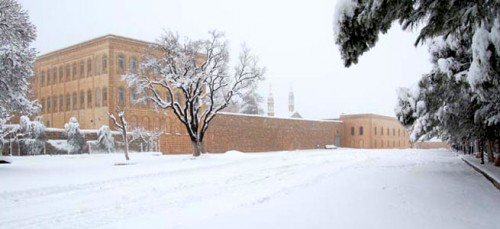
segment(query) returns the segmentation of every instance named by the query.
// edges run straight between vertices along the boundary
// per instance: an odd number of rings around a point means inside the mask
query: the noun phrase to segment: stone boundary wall
[[[223,113],[217,115],[211,123],[204,140],[205,150],[212,153],[219,153],[231,150],[236,150],[244,152],[257,152],[306,149],[323,148],[327,145],[334,144],[337,131],[342,134],[343,122],[335,121],[327,121],[300,119],[282,118]],[[184,129],[182,134],[169,134],[163,135],[160,141],[161,151],[166,154],[192,153],[192,145]]]

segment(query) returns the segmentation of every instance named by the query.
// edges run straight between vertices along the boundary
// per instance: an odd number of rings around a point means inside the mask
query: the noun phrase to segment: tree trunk
[[[484,141],[482,140],[481,139],[478,146],[480,158],[481,160],[481,164],[482,164],[486,163],[484,161]]]
[[[125,129],[122,129],[122,134],[125,147],[124,145],[124,151],[125,157],[127,161],[129,160],[128,149],[129,148],[128,143],[127,133]]]
[[[493,163],[494,161],[493,147],[493,143],[492,141],[488,141],[488,143],[487,147],[488,145],[487,149],[488,147],[487,153],[488,161],[489,163]]]
[[[201,155],[202,152],[203,154],[204,149],[203,142],[201,141],[192,141],[193,151],[193,156],[196,157],[197,157]]]

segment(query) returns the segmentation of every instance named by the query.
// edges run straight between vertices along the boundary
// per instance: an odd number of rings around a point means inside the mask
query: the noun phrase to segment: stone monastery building
[[[41,114],[42,119],[47,127],[62,128],[72,116],[79,120],[82,129],[98,129],[103,125],[113,126],[107,115],[108,111],[113,114],[119,106],[125,108],[127,120],[131,128],[140,126],[150,130],[156,129],[164,132],[160,141],[160,150],[164,153],[191,153],[191,144],[185,129],[173,114],[164,110],[154,111],[151,103],[134,104],[130,101],[135,100],[135,95],[128,90],[126,82],[122,80],[122,75],[128,71],[135,71],[139,68],[140,58],[150,43],[134,39],[113,35],[107,35],[39,56],[35,63],[35,75],[32,79],[32,89],[34,97],[42,104]],[[332,144],[343,147],[366,148],[407,148],[409,144],[407,132],[394,118],[372,114],[356,115],[342,115],[338,120],[313,120],[301,119],[299,115],[292,118],[281,118],[261,116],[221,113],[213,120],[205,138],[205,149],[209,152],[223,152],[231,149],[249,152],[283,150],[306,149],[321,147]]]

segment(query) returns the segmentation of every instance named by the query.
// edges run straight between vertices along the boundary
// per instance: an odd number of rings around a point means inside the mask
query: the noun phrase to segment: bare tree
[[[129,73],[125,76],[131,88],[143,98],[154,102],[157,108],[166,109],[171,109],[175,115],[186,128],[193,146],[193,156],[198,156],[204,151],[203,140],[210,123],[219,111],[225,108],[231,101],[234,96],[239,96],[240,91],[252,85],[254,81],[261,79],[264,73],[264,69],[258,66],[256,57],[251,55],[249,49],[243,46],[236,66],[229,71],[229,53],[226,41],[223,34],[212,30],[209,39],[201,40],[180,39],[178,34],[167,32],[154,44],[150,46],[150,51],[146,54],[142,63],[140,74]]]
[[[125,111],[118,111],[117,114],[118,112],[119,122],[113,114],[109,113],[108,114],[109,117],[113,122],[116,128],[120,130],[122,132],[122,136],[124,143],[124,149],[125,159],[128,160],[129,160],[128,150],[129,146],[128,144],[127,127],[128,126],[125,117]]]
[[[143,141],[143,142],[147,144],[147,150],[150,150],[159,139],[164,132],[156,129],[154,130],[147,130],[143,127],[137,127],[132,130],[132,135],[131,133],[132,138],[129,142],[129,143],[135,140],[139,139]]]

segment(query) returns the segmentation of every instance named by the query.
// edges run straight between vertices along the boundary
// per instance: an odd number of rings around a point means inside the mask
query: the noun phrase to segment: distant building
[[[406,130],[396,119],[392,117],[373,114],[353,114],[351,115],[341,115],[339,120],[343,122],[344,129],[344,133],[342,133],[341,142],[342,147],[375,149],[378,148],[409,148],[409,137]]]
[[[274,109],[274,98],[272,92],[272,86],[270,86],[269,92],[267,100],[268,109],[267,110],[267,116],[271,116],[271,117],[275,116]]]

